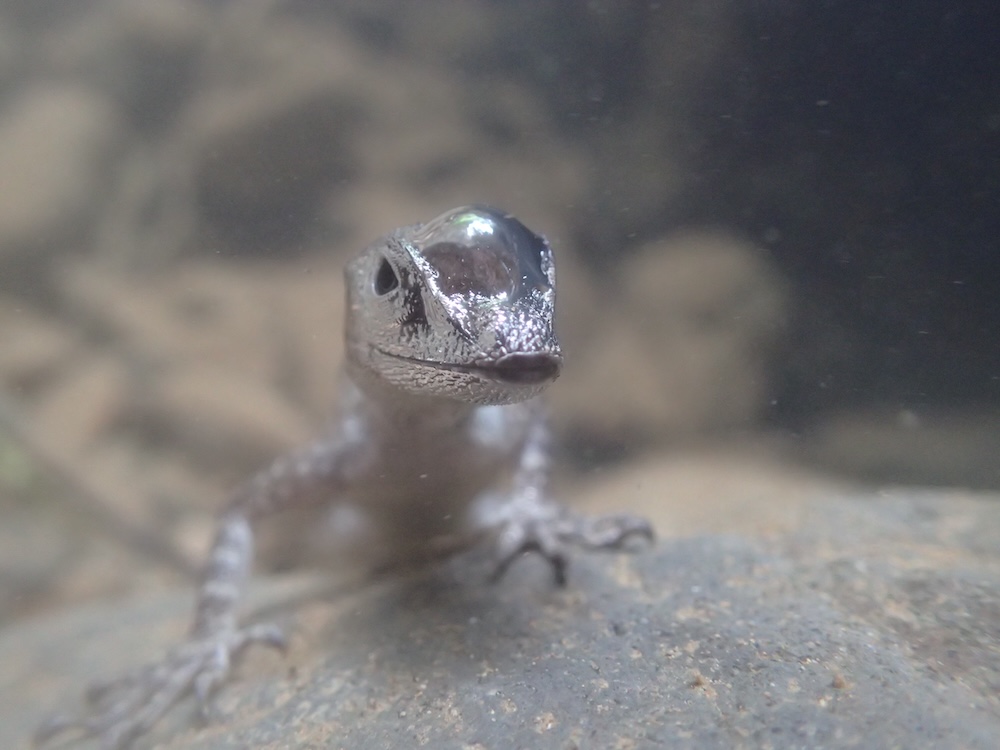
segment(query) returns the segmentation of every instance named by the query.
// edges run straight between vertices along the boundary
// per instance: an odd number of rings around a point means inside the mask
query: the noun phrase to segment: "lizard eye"
[[[376,295],[381,296],[387,294],[399,286],[399,279],[394,269],[387,259],[383,257],[374,278],[373,289]]]

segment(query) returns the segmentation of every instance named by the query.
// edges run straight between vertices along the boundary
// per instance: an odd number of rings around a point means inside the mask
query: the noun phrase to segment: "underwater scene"
[[[995,7],[986,2],[487,0],[0,0],[0,747],[171,748],[997,748],[1000,744],[1000,71]]]

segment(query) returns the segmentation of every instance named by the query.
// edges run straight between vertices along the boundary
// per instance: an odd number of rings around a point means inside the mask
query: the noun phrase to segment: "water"
[[[341,265],[358,249],[393,227],[429,219],[450,206],[481,202],[502,207],[553,241],[559,264],[559,326],[568,361],[551,394],[561,492],[590,507],[629,507],[651,491],[632,476],[652,477],[672,534],[784,529],[790,521],[782,502],[818,482],[997,490],[1000,485],[1000,346],[998,342],[998,131],[994,8],[986,3],[590,2],[250,2],[132,3],[93,0],[74,4],[9,2],[0,7],[0,176],[0,439],[0,619],[7,621],[186,581],[211,533],[211,514],[238,480],[321,429],[331,412],[342,345]],[[299,553],[273,536],[261,540],[271,570],[293,566]]]

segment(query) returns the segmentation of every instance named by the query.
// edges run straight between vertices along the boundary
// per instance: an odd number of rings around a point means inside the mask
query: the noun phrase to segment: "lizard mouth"
[[[549,352],[517,352],[505,354],[494,360],[486,360],[471,364],[450,363],[404,356],[377,349],[381,354],[397,359],[438,369],[471,374],[498,382],[514,385],[537,385],[556,380],[563,364],[561,355]]]

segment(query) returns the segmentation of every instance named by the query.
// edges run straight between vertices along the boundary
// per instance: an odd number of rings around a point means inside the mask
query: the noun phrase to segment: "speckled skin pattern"
[[[228,678],[233,663],[252,642],[283,647],[283,633],[272,625],[238,626],[237,606],[253,560],[253,527],[258,521],[288,509],[314,505],[351,508],[386,559],[407,559],[443,539],[488,539],[494,550],[496,578],[524,551],[538,552],[551,563],[557,584],[564,584],[568,548],[615,549],[631,536],[653,537],[646,520],[625,515],[597,518],[577,517],[548,496],[548,431],[537,395],[558,376],[563,361],[554,329],[555,267],[549,243],[508,214],[483,206],[456,208],[425,224],[398,229],[370,245],[346,267],[348,297],[346,374],[339,420],[326,437],[277,461],[236,490],[223,512],[201,582],[190,636],[158,663],[89,690],[89,713],[80,718],[55,717],[38,732],[39,743],[71,729],[99,739],[105,748],[125,748],[190,691],[204,708],[214,690]]]

